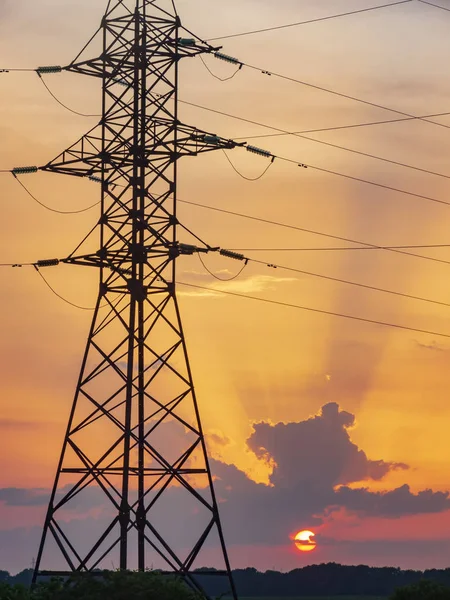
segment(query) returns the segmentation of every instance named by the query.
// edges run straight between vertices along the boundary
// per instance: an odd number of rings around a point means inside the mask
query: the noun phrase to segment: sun
[[[312,531],[306,530],[302,530],[295,535],[294,540],[296,546],[299,551],[304,552],[312,552],[317,546],[317,542],[313,539],[315,535]]]

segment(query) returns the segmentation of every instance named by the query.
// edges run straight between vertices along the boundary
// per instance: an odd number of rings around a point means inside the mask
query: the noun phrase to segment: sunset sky
[[[199,402],[213,465],[232,566],[286,569],[327,561],[422,568],[450,566],[449,426],[450,306],[450,248],[410,250],[439,260],[435,261],[379,250],[355,251],[272,250],[347,246],[352,244],[180,203],[179,220],[213,246],[235,249],[257,260],[437,301],[429,303],[251,263],[235,281],[221,284],[210,276],[195,256],[178,260],[178,280],[211,289],[178,288]],[[261,69],[245,68],[227,83],[212,78],[199,59],[183,61],[180,96],[183,100],[295,133],[400,118],[398,114],[261,73],[264,69],[416,116],[450,112],[448,71],[450,14],[416,0],[402,5],[265,33],[222,40],[223,52]],[[92,313],[74,309],[51,294],[33,269],[2,269],[0,305],[0,568],[16,572],[31,565],[37,546]],[[276,160],[262,179],[249,183],[234,172],[221,151],[180,163],[180,199],[381,246],[449,244],[450,206]],[[292,136],[260,137],[250,143],[292,160],[449,203],[450,118],[432,118],[446,128],[419,120],[311,133],[306,136],[435,173],[407,168]],[[0,0],[0,69],[70,63],[97,27],[105,8],[105,0]],[[97,122],[68,112],[50,97],[35,73],[0,73],[0,169],[46,164]],[[67,256],[98,220],[96,209],[75,216],[50,213],[31,200],[9,174],[1,174],[0,264]],[[204,39],[307,20],[378,5],[375,0],[177,0],[182,23]],[[41,202],[64,211],[84,208],[100,199],[98,185],[41,172],[23,180]],[[99,83],[67,73],[45,78],[56,95],[72,109],[93,115],[101,109]],[[274,134],[265,128],[182,104],[180,120],[229,139]],[[93,306],[97,290],[96,273],[69,265],[44,272],[58,293],[78,305]],[[219,294],[222,290],[444,334],[439,336],[381,326]],[[228,155],[245,177],[258,177],[268,160],[237,148]],[[301,555],[290,538],[300,529],[314,530],[318,544],[314,552]],[[208,269],[229,278],[242,266],[222,257],[205,256]],[[101,505],[92,505],[73,517],[74,529],[101,518]],[[220,78],[232,75],[234,67],[206,55],[205,62]],[[450,0],[435,1],[450,11]],[[180,242],[193,240],[180,230]]]

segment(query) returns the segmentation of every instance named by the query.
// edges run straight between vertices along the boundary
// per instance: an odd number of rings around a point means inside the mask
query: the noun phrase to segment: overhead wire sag
[[[49,211],[54,213],[67,215],[80,214],[88,211],[99,205],[101,201],[98,201],[94,204],[82,209],[71,211],[64,211],[52,208],[43,203],[39,200],[37,198],[22,182],[17,175],[13,174],[14,178],[31,198],[38,204],[42,207]]]
[[[78,116],[87,117],[98,117],[102,116],[98,114],[87,114],[76,111],[72,109],[65,104],[61,101],[59,99],[52,91],[49,87],[40,73],[38,73],[38,76],[41,81],[48,92],[57,103],[70,112]]]
[[[39,268],[35,265],[35,269],[45,284],[51,291],[54,295],[67,304],[75,308],[86,311],[93,311],[97,307],[86,307],[78,305],[68,300],[59,294],[50,284],[41,272]]]
[[[233,276],[228,278],[224,278],[220,277],[210,270],[205,263],[200,253],[197,253],[199,259],[204,268],[207,272],[210,275],[214,278],[219,281],[226,282],[230,282],[236,280],[243,272],[247,266],[248,262],[248,260],[247,259],[244,265],[239,271],[236,275]]]
[[[239,66],[232,75],[224,78],[222,78],[216,75],[209,67],[201,54],[199,54],[199,56],[204,66],[211,76],[218,80],[222,82],[225,82],[230,80],[234,78],[241,69],[243,67]]]
[[[269,164],[259,176],[253,178],[251,177],[246,176],[238,170],[224,149],[222,149],[224,155],[234,171],[242,178],[248,181],[253,182],[257,181],[263,178],[273,164],[273,160]]]

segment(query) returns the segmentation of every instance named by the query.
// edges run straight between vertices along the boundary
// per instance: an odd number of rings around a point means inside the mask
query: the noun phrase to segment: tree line
[[[418,571],[388,567],[376,568],[363,565],[355,566],[345,566],[334,563],[329,563],[299,568],[286,573],[271,571],[260,572],[253,568],[239,569],[233,572],[239,596],[247,598],[316,596],[317,597],[346,595],[362,596],[391,597],[397,600],[411,599],[450,600],[450,569]],[[157,600],[171,599],[173,590],[177,591],[176,599],[196,600],[196,596],[188,590],[182,593],[182,583],[160,575],[156,572],[144,573],[125,573],[105,572],[103,577],[75,580],[71,597],[66,595],[62,581],[48,584],[45,593],[43,588],[40,596],[31,596],[44,600],[48,598],[81,598],[85,596],[93,599],[100,598],[122,598],[119,592],[117,596],[111,591],[131,586],[136,588],[135,598],[154,599],[151,590],[156,586],[158,590]],[[32,570],[28,569],[14,576],[5,571],[0,571],[0,600],[10,600],[5,590],[11,590],[17,585],[27,588],[31,582]],[[211,597],[223,596],[223,581],[219,578],[199,574],[198,581]],[[102,595],[106,590],[105,585],[109,590],[107,596]],[[88,595],[85,585],[90,585]],[[21,600],[22,596],[10,596]]]

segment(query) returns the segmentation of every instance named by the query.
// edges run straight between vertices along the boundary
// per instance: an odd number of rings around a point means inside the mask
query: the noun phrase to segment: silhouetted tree
[[[450,600],[450,588],[444,586],[436,582],[428,580],[422,580],[420,582],[398,589],[391,595],[390,600]]]
[[[90,576],[78,576],[67,582],[56,579],[41,584],[31,591],[25,587],[18,585],[0,584],[0,600],[139,600],[200,600],[199,596],[195,593],[181,581],[173,577],[164,576],[156,572],[137,573],[127,572],[105,572]]]

